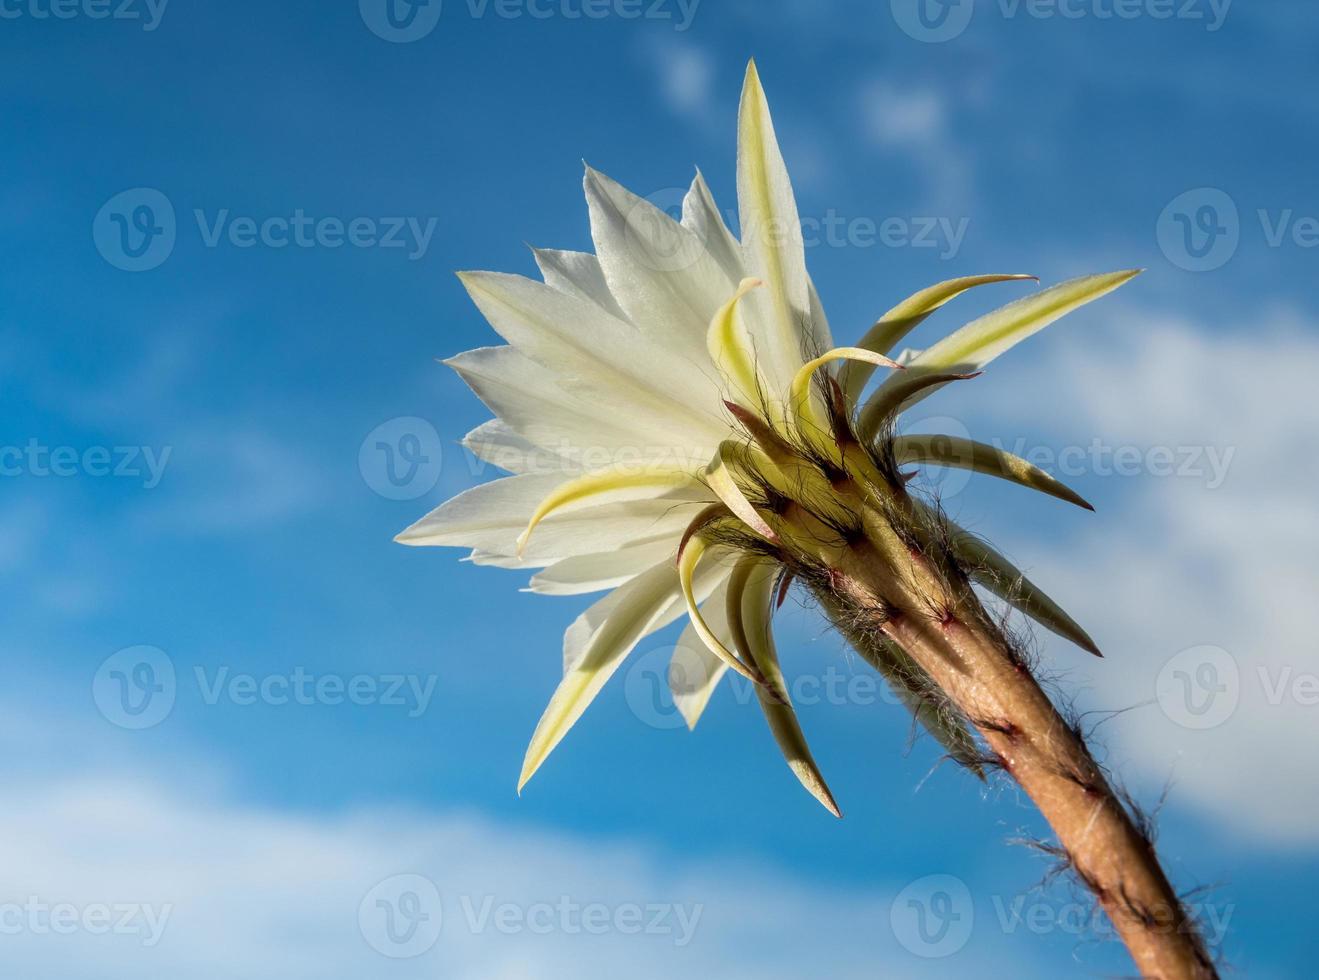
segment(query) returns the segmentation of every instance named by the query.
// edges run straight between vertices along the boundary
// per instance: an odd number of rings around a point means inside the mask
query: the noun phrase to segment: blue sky
[[[1097,728],[1110,763],[1160,816],[1162,852],[1180,887],[1215,886],[1201,899],[1225,961],[1251,977],[1303,976],[1316,942],[1305,909],[1319,862],[1315,627],[1313,485],[1319,426],[1309,369],[1319,349],[1312,271],[1319,242],[1313,4],[1089,0],[928,6],[883,2],[449,0],[392,29],[382,2],[120,2],[0,0],[4,127],[0,285],[2,671],[4,914],[0,964],[23,977],[528,977],[649,975],[902,977],[1111,975],[1127,969],[1120,948],[1076,924],[1085,907],[1064,885],[1034,892],[1048,865],[1007,839],[1043,830],[1010,786],[981,787],[939,761],[809,609],[790,609],[779,629],[788,670],[834,686],[800,701],[803,723],[847,817],[833,821],[791,780],[744,689],[723,688],[694,734],[647,699],[670,634],[646,642],[519,799],[513,790],[524,747],[560,672],[560,632],[588,602],[523,594],[524,575],[460,563],[461,552],[399,548],[392,535],[453,493],[496,476],[457,445],[488,413],[436,359],[496,341],[452,274],[461,268],[535,272],[527,245],[589,249],[581,160],[668,206],[701,167],[723,209],[735,208],[733,125],[746,58],[758,59],[812,245],[806,258],[841,342],[912,290],[958,274],[1029,271],[1051,280],[1141,265],[1144,277],[1005,358],[971,390],[943,392],[916,423],[1021,444],[1097,504],[1094,516],[976,480],[943,484],[950,510],[1011,552],[1092,630],[1108,657],[1100,663],[1040,634],[1041,662],[1087,711],[1130,709]],[[372,918],[378,887],[443,908],[443,930],[404,950]],[[431,461],[395,500],[376,443],[403,434]],[[911,898],[935,913],[953,906],[948,943],[930,945],[904,916]],[[162,686],[150,717],[124,709],[114,672]],[[98,905],[138,906],[140,929],[99,934],[87,913]],[[1012,288],[945,309],[916,345],[1012,293]],[[1212,681],[1210,714],[1187,713],[1175,684]],[[604,907],[612,925],[593,935],[555,901]],[[78,913],[68,934],[45,928],[31,898]],[[632,906],[670,908],[668,926],[629,932]],[[484,900],[512,909],[502,929],[475,915]],[[142,227],[163,232],[136,258]]]

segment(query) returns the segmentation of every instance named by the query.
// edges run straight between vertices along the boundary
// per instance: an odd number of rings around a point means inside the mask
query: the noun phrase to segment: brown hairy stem
[[[828,584],[833,606],[850,620],[842,626],[854,643],[887,639],[898,646],[926,672],[954,708],[972,722],[997,762],[1030,795],[1056,836],[1060,852],[1109,917],[1143,977],[1165,980],[1209,980],[1218,976],[1193,924],[1159,863],[1152,844],[1091,755],[1081,734],[1060,715],[1007,637],[988,616],[960,569],[933,543],[912,544],[913,535],[898,535],[887,517],[868,509],[865,540],[831,555]]]

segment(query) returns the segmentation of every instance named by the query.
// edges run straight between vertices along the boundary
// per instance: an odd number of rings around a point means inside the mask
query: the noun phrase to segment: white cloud
[[[930,88],[900,89],[886,82],[873,82],[865,88],[863,98],[867,133],[876,144],[884,146],[914,146],[921,147],[944,140],[946,136],[946,104],[942,94]]]
[[[131,778],[8,783],[10,796],[24,804],[0,810],[0,858],[6,869],[0,912],[7,974],[35,980],[115,980],[145,976],[359,980],[363,977],[530,978],[664,978],[681,975],[768,980],[816,975],[822,961],[835,978],[962,976],[965,956],[925,961],[899,948],[888,927],[890,904],[901,883],[879,892],[817,886],[791,876],[747,865],[665,861],[639,847],[503,826],[479,818],[384,810],[310,816],[236,804],[205,793],[191,795]],[[65,908],[67,934],[50,934],[51,908]],[[108,907],[121,930],[104,936],[99,907]],[[419,900],[405,917],[398,902],[409,889]],[[394,958],[381,953],[418,952],[416,958]],[[1018,958],[1012,975],[1029,975]],[[1016,948],[1031,937],[1001,940]]]
[[[1312,365],[1319,363],[1319,336],[1283,313],[1255,319],[1248,334],[1213,331],[1180,318],[1126,311],[1110,328],[1075,335],[1046,363],[1021,361],[996,377],[991,404],[1016,391],[1025,396],[1007,413],[1016,429],[1086,446],[1096,435],[1110,445],[1210,448],[1232,462],[1221,488],[1203,476],[1149,476],[1104,484],[1099,515],[1084,521],[1088,529],[1074,540],[1053,540],[1013,550],[1038,568],[1040,580],[1093,629],[1108,658],[1080,669],[1094,686],[1084,704],[1101,708],[1140,706],[1102,728],[1120,771],[1132,766],[1153,781],[1173,777],[1172,805],[1199,811],[1229,830],[1278,844],[1319,845],[1319,773],[1310,751],[1319,728],[1319,606],[1314,593],[1319,552],[1315,497],[1319,474],[1319,401],[1313,397]],[[1230,662],[1203,650],[1169,663],[1179,652],[1207,645],[1228,651]],[[1057,663],[1075,665],[1074,652],[1057,645]],[[1183,724],[1216,724],[1198,731]]]
[[[643,51],[656,70],[660,93],[667,107],[676,115],[711,130],[716,126],[714,81],[716,74],[715,62],[708,52],[689,43],[677,41],[665,41],[648,44]]]

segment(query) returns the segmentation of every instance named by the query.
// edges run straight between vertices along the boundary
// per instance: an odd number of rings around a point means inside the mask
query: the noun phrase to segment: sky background
[[[1106,760],[1159,816],[1161,854],[1236,976],[1307,977],[1316,953],[1312,885],[1319,868],[1319,667],[1314,490],[1319,452],[1316,157],[1319,9],[1305,0],[1071,0],[1066,3],[712,0],[450,0],[411,10],[368,1],[0,0],[0,399],[0,775],[0,972],[33,980],[156,976],[282,978],[832,977],[1111,976],[1130,970],[1123,953],[1065,883],[1037,889],[1050,865],[1011,839],[1044,833],[1025,798],[946,766],[812,611],[790,602],[778,628],[786,669],[817,684],[798,689],[802,722],[846,817],[835,821],[797,786],[742,687],[723,686],[694,734],[655,693],[673,633],[647,639],[519,799],[513,790],[526,742],[561,673],[560,633],[590,601],[524,594],[525,575],[460,563],[461,552],[399,547],[393,534],[454,493],[497,476],[457,444],[488,413],[437,359],[496,340],[451,273],[458,269],[535,272],[527,245],[589,249],[581,160],[670,208],[700,165],[723,209],[734,208],[734,123],[744,64],[757,57],[806,224],[809,265],[840,343],[915,289],[960,274],[1028,271],[1045,281],[1140,265],[1147,274],[1003,358],[980,380],[923,402],[911,426],[965,432],[1028,453],[1096,503],[1097,514],[952,473],[939,485],[950,513],[1001,545],[1088,627],[1108,656],[1100,662],[1040,632],[1041,667],[1089,713]],[[1021,292],[1009,283],[957,301],[930,321],[916,345]],[[283,248],[249,227],[302,214],[322,233]],[[389,482],[383,442],[422,464],[401,489]]]

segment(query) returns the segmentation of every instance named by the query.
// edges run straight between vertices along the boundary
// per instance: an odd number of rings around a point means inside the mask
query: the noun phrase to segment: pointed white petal
[[[807,353],[812,353],[829,350],[834,347],[831,330],[821,300],[814,283],[808,276],[808,281],[811,322],[811,343]]]
[[[738,282],[747,277],[743,263],[741,246],[729,229],[715,202],[711,192],[699,170],[683,203],[682,225],[694,233],[704,244],[707,250],[731,282]]]
[[[501,419],[492,419],[473,430],[463,439],[463,446],[479,460],[486,462],[514,474],[556,472],[573,473],[577,468],[564,458],[542,449],[520,435]]]
[[[472,551],[464,560],[480,567],[492,567],[510,570],[539,569],[565,559],[556,558],[540,559],[520,558],[477,549]]]
[[[702,239],[646,199],[640,198],[603,174],[588,168],[584,184],[591,218],[592,234],[603,273],[615,300],[642,333],[690,357],[700,355],[708,322],[735,284],[708,251]]]
[[[758,315],[755,321],[763,327],[765,373],[777,390],[784,390],[803,361],[802,351],[809,332],[810,300],[801,227],[795,198],[774,131],[766,98],[753,61],[748,67],[739,115],[738,192],[742,241],[748,275],[764,280],[767,289],[752,300]]]
[[[565,474],[531,474],[500,479],[471,489],[450,500],[401,533],[396,540],[413,546],[459,546],[503,556],[516,555],[516,540],[542,500],[565,480]],[[523,557],[530,562],[611,550],[630,543],[666,534],[678,536],[710,497],[704,487],[686,491],[657,492],[654,499],[612,503],[551,516],[541,525]]]
[[[626,315],[618,305],[610,292],[598,259],[594,254],[571,251],[533,248],[533,253],[545,283],[560,291],[595,303],[611,315],[626,320]]]
[[[717,389],[712,379],[671,347],[652,342],[629,324],[608,315],[597,306],[524,277],[478,271],[460,276],[470,295],[495,330],[526,355],[555,372],[560,384],[593,401],[600,412],[616,411],[639,423],[649,416],[652,423],[668,428],[672,446],[686,449],[692,442],[720,431],[723,423],[714,412],[719,407]]]
[[[570,460],[574,469],[603,465],[615,457],[626,459],[649,458],[652,447],[656,455],[672,455],[672,427],[651,413],[611,412],[560,385],[554,373],[510,346],[482,348],[460,354],[445,361],[493,412],[516,433],[551,454]],[[708,458],[712,445],[701,454],[698,459]]]
[[[586,709],[604,685],[642,638],[662,626],[667,615],[679,615],[681,610],[677,575],[671,563],[663,561],[596,603],[569,628],[564,638],[565,674],[535,730],[525,757],[518,785],[519,792]]]

